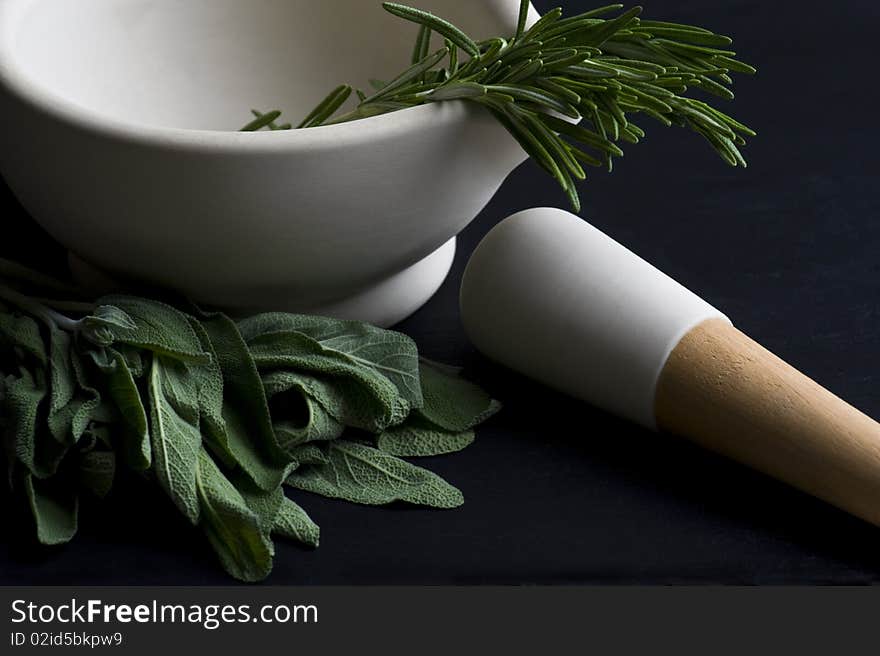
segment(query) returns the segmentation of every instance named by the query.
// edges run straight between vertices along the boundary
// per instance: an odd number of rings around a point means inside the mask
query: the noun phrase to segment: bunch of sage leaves
[[[438,508],[454,508],[464,501],[460,491],[435,474],[402,458],[458,452],[474,440],[474,427],[497,411],[500,405],[477,386],[459,377],[456,369],[420,358],[415,343],[407,335],[358,322],[283,313],[263,314],[237,321],[219,312],[205,312],[187,302],[167,302],[118,293],[89,302],[77,288],[6,260],[0,260],[0,432],[13,496],[28,504],[39,543],[54,545],[70,542],[77,531],[80,497],[105,498],[122,477],[144,477],[204,534],[226,572],[243,581],[259,581],[271,573],[276,536],[317,547],[320,529],[284,491],[285,487],[363,504],[409,503]]]

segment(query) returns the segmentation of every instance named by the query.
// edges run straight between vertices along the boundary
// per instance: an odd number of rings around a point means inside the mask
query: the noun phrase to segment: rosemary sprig
[[[736,53],[728,49],[733,40],[700,27],[640,19],[641,6],[624,11],[621,4],[609,5],[566,18],[560,8],[549,11],[530,28],[525,28],[529,0],[522,0],[516,34],[508,39],[498,37],[477,42],[449,22],[428,12],[389,2],[382,3],[387,12],[420,25],[411,67],[389,82],[373,81],[374,91],[371,95],[355,89],[359,102],[351,112],[335,115],[353,91],[348,85],[339,86],[308,115],[299,128],[340,123],[433,102],[462,100],[484,106],[517,140],[526,152],[560,183],[576,212],[581,208],[575,181],[587,177],[582,165],[612,167],[612,157],[624,155],[615,142],[637,143],[646,133],[631,120],[633,115],[642,114],[669,126],[687,127],[703,136],[725,161],[734,167],[747,165],[739,148],[756,132],[708,103],[685,95],[692,87],[727,100],[733,100],[731,72],[754,74],[755,68],[734,58]],[[263,113],[254,110],[255,118],[243,130],[290,129],[290,124],[277,125],[278,111]],[[444,46],[433,53],[429,50],[432,32],[443,38]]]

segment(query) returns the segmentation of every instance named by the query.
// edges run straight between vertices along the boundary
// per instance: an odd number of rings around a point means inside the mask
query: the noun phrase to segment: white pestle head
[[[488,357],[548,385],[652,429],[657,429],[654,406],[658,378],[673,348],[692,328],[709,319],[728,319],[714,307],[577,216],[556,208],[533,208],[512,215],[493,228],[474,251],[463,276],[460,300],[463,325],[473,344]]]

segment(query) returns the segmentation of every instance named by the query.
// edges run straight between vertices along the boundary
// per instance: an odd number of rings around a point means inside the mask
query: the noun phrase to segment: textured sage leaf
[[[334,419],[341,424],[375,433],[380,432],[389,426],[398,423],[404,419],[408,410],[408,404],[385,385],[388,395],[376,395],[365,389],[363,385],[345,376],[333,376],[284,369],[280,370],[270,370],[262,374],[264,386],[269,398],[290,390],[298,390],[315,401]],[[278,409],[284,414],[283,407]],[[278,401],[272,405],[278,406]]]
[[[70,541],[74,536],[77,530],[78,498],[74,491],[66,488],[53,481],[42,481],[27,475],[24,480],[24,485],[33,517],[35,521],[37,538],[42,545],[59,545]]]
[[[286,481],[292,486],[310,492],[363,504],[380,505],[398,501],[441,508],[457,507],[463,503],[463,497],[460,491],[435,474],[371,447],[340,439],[326,444],[328,464],[303,467],[292,473]]]
[[[423,457],[440,455],[460,451],[473,443],[475,435],[472,429],[457,432],[447,431],[419,418],[414,418],[401,425],[388,430],[377,437],[377,447],[382,451],[391,455],[402,457]]]
[[[193,523],[197,523],[199,516],[199,503],[196,486],[199,453],[201,449],[201,436],[199,427],[186,420],[166,397],[165,391],[167,374],[161,357],[156,356],[153,360],[148,386],[151,423],[151,442],[153,461],[152,469],[159,483],[181,512]]]
[[[36,448],[38,413],[39,406],[46,394],[46,387],[44,382],[35,378],[27,369],[20,367],[18,376],[10,375],[3,377],[3,392],[0,402],[3,431],[4,450],[14,458],[21,462],[30,471],[36,474],[37,468]]]
[[[229,479],[241,495],[249,509],[257,517],[260,529],[270,546],[270,550],[274,551],[271,545],[271,534],[275,525],[275,520],[284,498],[283,490],[280,486],[271,491],[259,490],[251,481],[238,478]]]
[[[277,536],[297,541],[306,545],[317,548],[319,546],[320,530],[318,526],[306,513],[300,506],[288,498],[284,497],[275,519],[274,527],[272,533]]]
[[[115,475],[116,467],[115,452],[108,450],[98,450],[94,449],[80,454],[78,477],[81,485],[100,498],[105,498],[112,488]]]
[[[274,430],[262,381],[248,349],[234,322],[224,315],[219,313],[204,316],[201,321],[203,327],[210,340],[223,380],[223,397],[222,416],[225,422],[228,447],[238,463],[256,485],[264,490],[272,490],[280,486],[292,461],[278,443]]]
[[[82,335],[92,343],[103,346],[109,346],[116,340],[116,330],[133,331],[137,330],[137,325],[133,318],[120,308],[110,305],[98,305],[92,313],[82,319],[81,324]]]
[[[326,464],[330,461],[323,450],[318,446],[314,444],[302,444],[291,449],[291,454],[296,460],[300,466],[304,465],[319,464]]]
[[[73,400],[77,385],[71,359],[71,339],[70,334],[53,325],[50,329],[50,402],[48,414],[48,427],[53,436],[60,442],[67,442],[70,426],[70,417],[60,415]]]
[[[342,434],[345,427],[329,413],[322,404],[305,392],[300,376],[284,371],[279,371],[263,376],[263,383],[270,406],[275,434],[281,447],[289,454],[295,446],[309,442],[334,440]]]
[[[249,349],[257,366],[263,371],[282,369],[320,375],[361,407],[354,413],[342,410],[343,406],[337,406],[340,410],[339,414],[353,415],[357,412],[379,418],[377,423],[391,425],[402,422],[410,411],[410,404],[401,394],[398,388],[388,378],[371,367],[352,361],[336,352],[326,350],[321,344],[305,334],[295,331],[262,334],[249,343]]]
[[[0,345],[5,341],[8,345],[20,349],[43,365],[47,365],[47,358],[46,347],[37,324],[31,317],[5,313],[0,313]]]
[[[47,404],[48,389],[43,370],[38,369],[33,373],[20,366],[18,376],[10,375],[4,379],[4,393],[2,401],[2,417],[4,425],[4,441],[7,445],[7,452],[12,452],[17,460],[32,474],[40,478],[45,478],[52,475],[57,471],[59,464],[69,449],[69,445],[56,441],[44,427],[45,417],[41,410],[41,406]]]
[[[200,419],[203,435],[203,442],[211,453],[225,466],[231,469],[238,466],[237,457],[230,447],[228,429],[223,415],[224,395],[223,374],[209,337],[200,321],[194,317],[188,317],[191,325],[205,351],[211,354],[211,361],[200,366],[201,372],[198,398]]]
[[[70,409],[71,423],[71,436],[74,442],[79,439],[92,420],[108,420],[114,416],[102,402],[101,394],[96,386],[96,382],[93,372],[87,367],[80,354],[76,349],[71,349],[71,362],[77,387],[74,400],[74,407]]]
[[[210,356],[202,350],[200,342],[184,313],[164,303],[132,296],[112,295],[100,299],[100,305],[112,306],[127,316],[135,327],[133,328],[116,325],[106,328],[113,333],[113,341],[135,346],[172,358],[193,362],[207,362]]]
[[[89,350],[89,355],[96,366],[104,375],[106,391],[117,407],[125,429],[120,432],[121,449],[128,466],[139,471],[148,469],[152,458],[147,414],[139,391],[129,366],[129,361],[117,349],[107,348],[99,351]]]
[[[99,393],[88,379],[84,365],[78,352],[74,349],[70,335],[56,326],[50,326],[50,400],[47,422],[48,429],[55,439],[62,443],[73,444],[77,442],[100,407],[101,399]]]
[[[462,432],[472,428],[485,420],[500,409],[500,404],[494,400],[480,387],[452,373],[448,367],[422,360],[420,364],[420,375],[425,404],[417,411],[420,415],[438,427],[450,432]]]
[[[319,343],[327,355],[334,354],[344,361],[379,372],[393,383],[412,408],[421,407],[422,395],[419,382],[418,355],[415,343],[406,335],[359,322],[340,320],[324,317],[276,313],[270,313],[257,316],[240,322],[241,333],[249,345],[257,344],[263,336],[293,331],[306,335]]]
[[[146,375],[148,368],[148,361],[145,357],[145,354],[137,347],[119,343],[113,347],[124,359],[133,379],[140,379]]]
[[[203,449],[199,453],[197,482],[201,511],[201,526],[225,570],[239,580],[251,582],[262,580],[269,574],[272,568],[273,549],[271,542],[262,530],[259,519],[249,507],[240,493],[217,466],[209,454]]]
[[[193,425],[199,425],[201,387],[203,383],[204,369],[200,366],[190,366],[188,363],[159,356],[154,356],[162,365],[162,389],[166,399],[172,404],[180,416]]]
[[[304,401],[314,410],[310,414],[312,418],[307,425],[303,426],[292,422],[284,421],[274,422],[274,428],[281,447],[289,454],[292,454],[292,448],[305,443],[317,441],[328,441],[338,438],[343,433],[344,427],[327,414],[316,402],[310,399]]]
[[[83,320],[85,324],[98,325],[110,328],[120,328],[126,330],[137,330],[138,326],[135,320],[129,314],[119,307],[112,305],[98,305],[92,313]]]

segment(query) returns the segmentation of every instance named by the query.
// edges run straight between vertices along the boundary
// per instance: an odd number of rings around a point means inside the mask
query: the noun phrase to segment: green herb
[[[667,126],[687,127],[703,136],[729,165],[747,166],[739,148],[756,132],[704,101],[684,95],[692,88],[732,101],[730,72],[753,74],[756,69],[734,58],[736,53],[727,49],[733,40],[700,27],[640,19],[641,6],[622,11],[623,5],[613,4],[564,19],[561,8],[551,10],[526,31],[525,26],[530,0],[522,0],[515,36],[474,41],[459,28],[428,12],[389,2],[382,3],[387,12],[420,25],[411,67],[389,82],[375,82],[371,96],[357,89],[358,105],[349,112],[334,116],[353,91],[347,84],[336,88],[298,127],[312,127],[355,120],[428,103],[460,99],[486,108],[515,137],[525,151],[559,182],[577,212],[581,204],[574,181],[586,179],[585,166],[612,166],[612,157],[624,155],[616,142],[638,143],[646,132],[632,121],[632,115],[645,115]],[[290,129],[290,125],[275,125],[279,110],[264,114],[253,109],[256,119],[242,129]],[[432,32],[443,38],[445,46],[429,55]]]
[[[474,441],[475,436],[473,430],[456,431],[447,431],[422,419],[416,417],[399,426],[392,428],[379,436],[377,442],[378,448],[389,454],[402,457],[419,457],[440,455],[459,451],[468,446]]]
[[[263,314],[236,322],[221,313],[206,313],[184,302],[179,306],[119,293],[90,303],[73,287],[0,259],[0,434],[11,486],[32,511],[37,539],[47,545],[66,543],[76,534],[80,506],[104,499],[124,477],[147,477],[158,494],[201,530],[227,572],[240,580],[257,581],[271,573],[275,536],[317,547],[320,529],[297,503],[284,495],[283,486],[365,504],[409,503],[449,509],[463,503],[461,492],[440,477],[397,457],[434,455],[460,450],[473,441],[473,427],[498,410],[498,403],[452,368],[419,359],[415,343],[403,334],[352,321],[278,313]]]
[[[379,505],[400,501],[441,508],[451,508],[461,505],[464,500],[460,491],[435,474],[364,444],[340,439],[328,443],[325,448],[327,463],[307,466],[293,472],[287,479],[288,484],[299,489],[363,504]]]
[[[457,369],[422,359],[419,370],[424,400],[422,407],[412,412],[405,422],[400,425],[389,428],[378,437],[377,444],[380,449],[393,455],[404,457],[432,456],[459,451],[474,442],[473,428],[496,412],[501,406],[477,386],[461,378]]]

